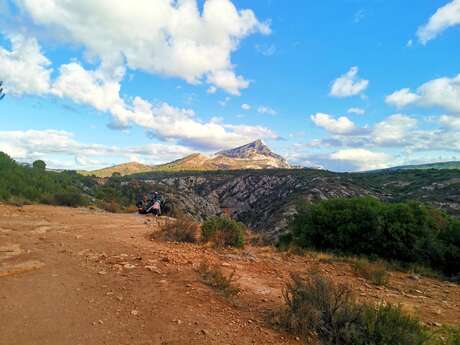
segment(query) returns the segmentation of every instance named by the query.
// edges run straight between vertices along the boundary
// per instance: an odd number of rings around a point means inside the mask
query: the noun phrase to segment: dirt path
[[[137,215],[115,215],[88,210],[41,206],[16,207],[0,205],[0,345],[55,345],[130,344],[300,344],[295,338],[271,329],[264,319],[266,311],[281,305],[281,290],[291,271],[303,271],[313,266],[335,279],[352,284],[360,298],[374,302],[383,300],[402,304],[405,309],[418,315],[427,324],[458,324],[460,319],[460,286],[429,279],[415,280],[404,274],[392,273],[388,287],[375,287],[355,275],[348,264],[313,258],[297,257],[276,253],[271,248],[251,247],[237,251],[217,251],[202,246],[151,241],[148,235],[159,228],[153,220]],[[235,270],[242,290],[237,303],[230,302],[200,282],[195,268],[203,261],[218,265],[228,272]]]

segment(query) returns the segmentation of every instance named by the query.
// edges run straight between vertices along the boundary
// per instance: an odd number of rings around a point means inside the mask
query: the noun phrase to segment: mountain
[[[445,169],[460,169],[460,161],[451,161],[449,162],[442,162],[425,164],[415,165],[409,165],[403,166],[393,167],[387,170],[414,170],[421,169],[419,170],[434,169],[438,170]]]
[[[209,157],[199,153],[195,153],[174,161],[160,165],[152,166],[145,165],[133,162],[127,163],[89,172],[82,172],[82,174],[89,175],[94,175],[100,177],[108,177],[115,173],[119,173],[124,176],[139,173],[155,171],[203,171],[226,170],[263,169],[286,168],[291,168],[287,161],[281,156],[272,152],[269,147],[259,140],[250,143],[233,149],[221,151]]]

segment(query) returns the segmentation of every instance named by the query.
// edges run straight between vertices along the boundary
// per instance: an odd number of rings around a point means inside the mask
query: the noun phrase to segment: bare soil
[[[172,344],[299,344],[295,337],[273,329],[267,321],[266,313],[282,305],[282,290],[291,272],[304,272],[313,268],[338,281],[352,285],[359,299],[372,303],[385,302],[400,304],[406,311],[415,315],[431,327],[460,324],[460,285],[426,278],[418,278],[401,272],[392,272],[387,287],[376,286],[357,276],[350,264],[319,255],[301,257],[277,252],[271,248],[249,246],[241,250],[216,250],[203,245],[171,243],[160,240],[151,240],[151,236],[167,219],[157,219],[131,214],[111,214],[89,209],[76,209],[36,205],[20,207],[0,205],[0,345],[55,345],[118,344],[123,345]],[[241,291],[236,300],[228,300],[202,283],[196,270],[202,261],[219,266],[228,273],[235,271]]]

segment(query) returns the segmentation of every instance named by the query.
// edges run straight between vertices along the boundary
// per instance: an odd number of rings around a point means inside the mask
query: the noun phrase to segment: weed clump
[[[236,296],[240,292],[240,288],[236,285],[235,278],[235,272],[233,272],[227,276],[223,273],[220,267],[214,266],[210,266],[206,263],[201,263],[198,269],[198,273],[200,274],[202,282],[211,287],[215,289],[224,296],[228,298]]]
[[[245,242],[245,226],[241,223],[234,220],[228,217],[216,217],[218,216],[210,218],[203,223],[201,229],[201,233],[203,241],[208,242],[212,242],[218,247],[225,247],[230,246],[240,248],[244,246]]]
[[[376,285],[386,285],[388,282],[388,278],[387,267],[385,263],[381,261],[371,262],[366,259],[360,258],[362,259],[357,259],[354,263],[354,270],[361,276]]]
[[[190,243],[195,243],[199,242],[199,225],[195,221],[190,218],[185,216],[182,216],[174,221],[169,221],[162,227],[161,231],[161,235],[165,240],[170,241]]]

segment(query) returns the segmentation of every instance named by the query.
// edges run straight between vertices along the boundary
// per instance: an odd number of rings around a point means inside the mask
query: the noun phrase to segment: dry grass
[[[235,272],[233,272],[229,275],[226,276],[222,271],[220,267],[216,266],[210,266],[206,263],[201,263],[197,271],[200,275],[202,282],[211,287],[215,289],[227,298],[234,297],[240,292],[240,289],[236,283]]]
[[[181,217],[175,220],[171,221],[167,221],[165,225],[161,228],[160,232],[155,234],[154,238],[161,238],[168,241],[179,242],[194,243],[198,243],[200,240],[200,225],[192,219],[185,216],[181,216]]]
[[[361,258],[355,260],[353,264],[354,270],[361,276],[376,285],[386,285],[389,279],[387,271],[387,266],[384,262],[380,261],[375,262],[371,262],[366,259]]]

